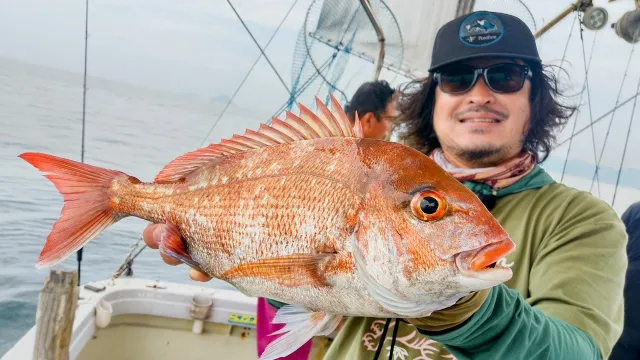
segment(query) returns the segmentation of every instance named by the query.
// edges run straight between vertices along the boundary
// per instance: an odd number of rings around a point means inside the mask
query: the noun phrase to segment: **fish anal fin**
[[[320,274],[318,270],[320,266],[330,258],[334,254],[294,254],[286,256],[262,259],[258,261],[246,263],[232,268],[220,275],[220,278],[227,281],[231,281],[236,278],[251,277],[260,278],[266,280],[274,281],[279,284],[293,287],[307,284],[319,287],[329,286],[324,276]]]
[[[270,360],[284,357],[294,352],[315,336],[325,336],[333,332],[340,324],[343,316],[308,311],[292,305],[286,305],[278,310],[272,322],[286,325],[283,328],[270,335],[281,335],[271,342],[260,356],[259,360]]]
[[[159,247],[159,251],[166,256],[172,257],[181,261],[185,264],[205,274],[207,273],[202,269],[201,265],[194,260],[192,258],[186,251],[182,239],[181,235],[175,226],[171,226],[162,233]]]
[[[299,105],[300,111],[300,117],[287,111],[285,121],[273,118],[272,125],[261,124],[257,130],[247,129],[243,135],[235,134],[229,139],[223,139],[218,143],[181,155],[163,167],[154,179],[155,183],[175,183],[187,178],[189,174],[204,166],[213,165],[225,157],[272,146],[300,141],[332,137],[357,137],[358,131],[354,129],[344,111],[335,98],[331,96],[331,111],[316,97],[318,108],[317,114],[313,112],[303,105]]]

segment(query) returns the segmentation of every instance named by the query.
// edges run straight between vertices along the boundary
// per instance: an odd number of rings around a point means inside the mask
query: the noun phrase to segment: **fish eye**
[[[425,221],[433,221],[441,219],[446,214],[447,204],[444,198],[439,193],[429,190],[422,191],[415,194],[411,202],[411,209],[414,215],[419,219]]]

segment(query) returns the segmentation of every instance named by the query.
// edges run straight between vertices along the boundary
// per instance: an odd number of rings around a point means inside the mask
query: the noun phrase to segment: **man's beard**
[[[460,159],[467,163],[476,165],[480,167],[491,167],[496,166],[508,159],[509,150],[505,147],[491,147],[487,146],[482,148],[470,149],[466,149],[458,148],[454,149],[454,154]]]

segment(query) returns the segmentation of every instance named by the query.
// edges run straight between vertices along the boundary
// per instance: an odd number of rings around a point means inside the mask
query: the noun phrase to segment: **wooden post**
[[[33,360],[67,360],[69,356],[69,349],[79,290],[78,285],[77,271],[51,270],[47,276],[40,294],[36,316],[36,335],[33,356]]]

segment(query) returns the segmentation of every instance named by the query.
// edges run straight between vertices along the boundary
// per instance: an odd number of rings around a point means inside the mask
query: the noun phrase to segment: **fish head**
[[[471,292],[489,288],[512,278],[512,270],[498,261],[515,250],[515,244],[503,228],[474,193],[446,172],[427,156],[402,144],[363,139],[360,143],[362,161],[369,170],[357,237],[357,248],[361,253],[368,272],[380,284],[403,298],[438,303],[450,303]]]

